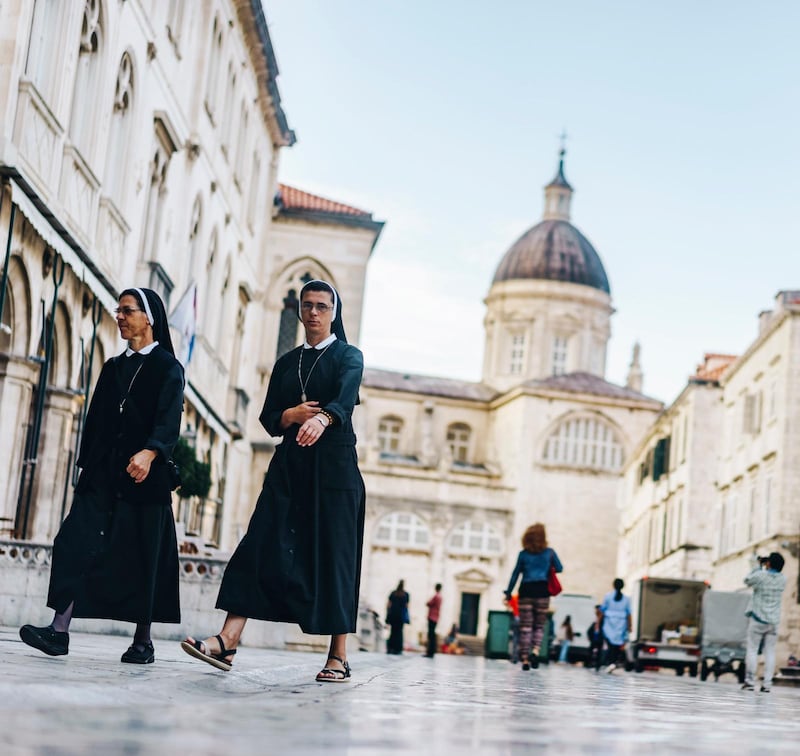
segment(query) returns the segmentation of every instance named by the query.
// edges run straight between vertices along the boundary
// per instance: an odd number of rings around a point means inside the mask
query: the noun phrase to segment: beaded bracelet
[[[335,419],[331,414],[324,410],[320,410],[319,414],[324,415],[328,420],[328,424],[330,425],[334,424]]]

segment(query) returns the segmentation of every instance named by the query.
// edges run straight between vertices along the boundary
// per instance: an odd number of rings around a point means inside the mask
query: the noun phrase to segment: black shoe
[[[53,656],[68,655],[69,633],[55,631],[52,625],[45,627],[37,627],[27,624],[20,628],[19,633],[20,637],[24,643],[43,652],[48,655]]]
[[[153,663],[155,659],[154,654],[154,647],[151,641],[146,644],[139,644],[133,643],[121,657],[121,663],[146,664]]]
[[[767,686],[763,685],[762,685],[760,689],[760,692],[765,693],[769,693],[771,692],[771,688]]]
[[[539,659],[538,655],[531,655],[530,658],[530,664],[531,668],[536,669],[539,667]]]

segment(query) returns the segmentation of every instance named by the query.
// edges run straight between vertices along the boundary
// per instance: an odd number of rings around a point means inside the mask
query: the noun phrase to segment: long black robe
[[[78,462],[82,469],[72,506],[55,539],[47,605],[61,613],[74,601],[73,616],[139,622],[180,622],[178,583],[178,553],[166,463],[179,436],[183,396],[183,371],[179,363],[160,345],[146,356],[117,356],[104,364],[88,410]],[[135,484],[125,470],[131,455],[147,447],[158,453],[144,482]],[[122,413],[118,406],[126,396]],[[141,369],[130,384],[140,363]]]
[[[282,430],[279,422],[283,411],[300,403],[302,394],[297,369],[302,347],[283,355],[275,364],[260,419],[270,436],[283,436],[283,441],[277,446],[246,534],[227,565],[216,606],[237,615],[264,620],[297,623],[305,633],[317,634],[344,634],[356,630],[365,508],[365,490],[358,466],[351,418],[363,372],[363,356],[357,348],[336,340],[320,358],[320,350],[304,350],[302,368],[308,400],[317,402],[336,419],[311,447],[300,447],[296,441],[298,424]]]

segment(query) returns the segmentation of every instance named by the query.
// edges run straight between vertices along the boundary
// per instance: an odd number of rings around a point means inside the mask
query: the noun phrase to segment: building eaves
[[[401,392],[480,402],[489,402],[497,395],[497,391],[486,384],[439,377],[419,375],[379,369],[365,368],[362,384],[366,387]]]
[[[253,55],[252,59],[259,87],[259,101],[267,121],[274,126],[273,138],[278,146],[292,146],[296,141],[295,132],[289,127],[286,115],[281,104],[281,98],[277,82],[279,71],[261,0],[236,0],[235,5],[246,36],[251,36],[251,49],[257,48],[260,52],[259,56]]]

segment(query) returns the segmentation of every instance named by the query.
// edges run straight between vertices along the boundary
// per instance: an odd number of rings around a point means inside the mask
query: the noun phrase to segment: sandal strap
[[[232,649],[228,650],[225,646],[222,638],[219,634],[214,637],[217,639],[220,646],[220,650],[219,654],[214,655],[217,659],[221,659],[225,657],[235,655],[236,653],[236,649]]]
[[[338,656],[331,654],[329,654],[328,659],[332,659],[339,662],[344,666],[348,663],[345,660]]]

